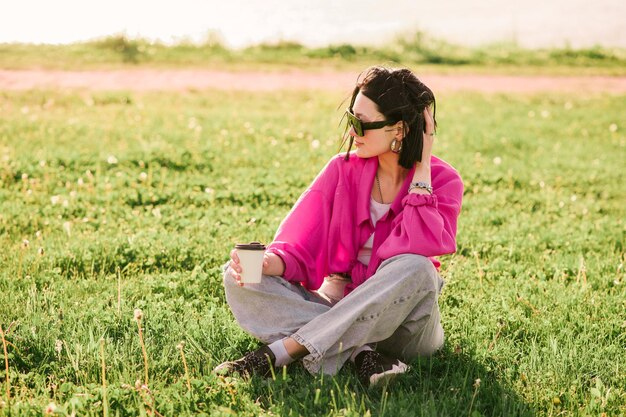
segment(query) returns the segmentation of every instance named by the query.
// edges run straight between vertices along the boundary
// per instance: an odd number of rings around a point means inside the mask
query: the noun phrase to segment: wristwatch
[[[421,189],[423,189],[427,191],[432,195],[433,191],[433,189],[431,185],[427,183],[423,182],[414,182],[416,183],[411,183],[411,184],[408,191],[410,192],[411,190],[416,188]]]

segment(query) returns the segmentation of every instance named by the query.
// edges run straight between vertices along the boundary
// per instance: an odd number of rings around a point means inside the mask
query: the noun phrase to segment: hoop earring
[[[399,141],[395,139],[393,139],[390,146],[391,151],[397,154],[398,154],[401,152],[402,148],[402,141]]]

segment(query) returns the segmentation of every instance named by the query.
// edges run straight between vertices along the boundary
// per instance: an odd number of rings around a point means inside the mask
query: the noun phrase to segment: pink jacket
[[[280,226],[268,251],[281,257],[285,264],[284,278],[291,282],[299,282],[307,289],[314,290],[320,287],[325,277],[333,273],[349,273],[353,282],[346,287],[346,294],[371,277],[384,260],[399,254],[412,253],[429,257],[438,269],[440,264],[433,256],[456,252],[456,241],[457,219],[460,212],[463,192],[463,183],[457,171],[445,162],[433,156],[431,160],[431,176],[434,195],[407,193],[415,168],[410,170],[399,193],[391,205],[390,211],[379,220],[374,228],[371,221],[369,208],[371,192],[378,165],[378,158],[361,159],[352,152],[348,161],[344,161],[345,153],[334,156],[298,200]],[[366,266],[357,260],[358,251],[375,231],[370,264]]]

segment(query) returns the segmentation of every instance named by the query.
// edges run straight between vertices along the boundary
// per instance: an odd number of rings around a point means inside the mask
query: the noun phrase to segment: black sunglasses
[[[354,115],[352,109],[348,108],[345,113],[348,122],[348,126],[354,128],[356,134],[360,137],[364,136],[364,131],[369,130],[379,129],[386,126],[391,125],[397,122],[392,121],[388,121],[364,122]]]

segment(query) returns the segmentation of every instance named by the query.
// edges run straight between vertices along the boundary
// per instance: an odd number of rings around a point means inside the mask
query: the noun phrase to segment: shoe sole
[[[387,384],[389,383],[399,375],[406,373],[410,368],[409,366],[399,361],[399,365],[393,365],[392,369],[379,374],[375,374],[370,376],[370,388],[376,385]]]

